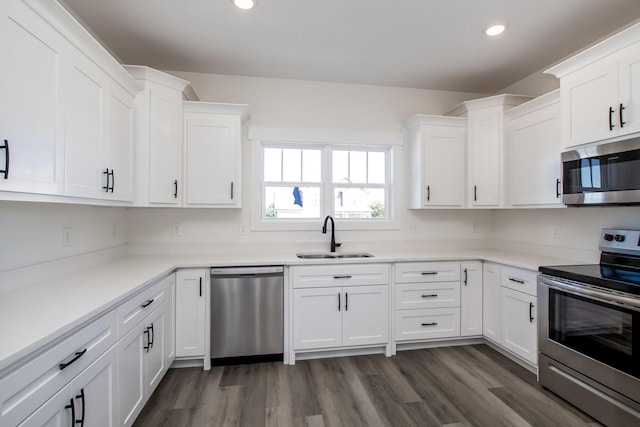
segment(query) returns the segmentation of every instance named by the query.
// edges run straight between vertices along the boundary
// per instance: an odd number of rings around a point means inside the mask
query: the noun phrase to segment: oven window
[[[639,318],[639,313],[629,310],[560,291],[549,289],[549,338],[578,352],[640,379],[640,352],[638,332],[634,332],[634,322],[636,329],[640,327]]]

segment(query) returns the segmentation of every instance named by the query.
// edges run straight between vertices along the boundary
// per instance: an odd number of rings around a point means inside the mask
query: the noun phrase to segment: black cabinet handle
[[[430,186],[427,186],[427,198],[426,196],[427,201],[430,201]]]
[[[468,283],[468,271],[466,267],[463,271],[464,275],[463,285],[464,283],[465,287]]]
[[[439,273],[437,272],[432,271],[428,272],[422,272],[421,275],[436,275]]]
[[[614,127],[613,122],[613,116],[614,110],[610,105],[609,112],[609,129],[610,131],[613,130]]]
[[[336,275],[338,276],[333,276],[334,279],[348,279],[352,278],[352,275]]]
[[[8,140],[4,139],[4,145],[0,147],[0,149],[4,149],[5,151],[5,168],[4,170],[0,170],[0,173],[4,173],[4,180],[8,179],[9,171],[10,156],[9,149],[9,145]]]
[[[429,323],[421,323],[421,326],[434,326],[438,325],[438,322],[433,322]]]
[[[477,185],[474,185],[474,201],[477,201]]]
[[[114,191],[114,181],[115,183],[114,174],[114,170],[112,169],[110,173],[111,179],[111,187],[110,185],[108,192],[109,190],[112,194]]]
[[[75,424],[80,424],[81,427],[85,426],[84,425],[85,417],[85,407],[86,409],[85,398],[84,389],[81,389],[80,395],[76,395],[76,399],[81,399],[82,407],[82,412],[81,419],[75,421]]]
[[[76,352],[74,357],[73,358],[73,359],[68,362],[59,364],[59,370],[63,370],[75,362],[86,353],[87,349],[86,348],[80,352]]]
[[[561,194],[561,181],[562,180],[558,179],[556,181],[556,197],[559,198],[560,198]]]
[[[110,179],[110,173],[108,168],[103,171],[102,174],[106,176],[106,184],[101,188],[106,191],[104,192],[109,192],[110,185],[109,187]]]
[[[146,350],[147,354],[148,353],[150,348],[150,335],[149,328],[146,328],[142,333],[147,335],[147,344],[142,347]]]
[[[66,404],[65,409],[71,409],[71,427],[74,427],[75,425],[75,409],[74,400],[72,399],[70,399],[70,401],[69,405],[67,405]]]
[[[151,334],[150,335],[150,339],[149,344],[150,348],[153,348],[154,340],[154,326],[152,322],[151,325],[148,329],[150,329]]]
[[[511,278],[508,279],[508,280],[516,283],[523,284],[525,283],[525,281],[517,279]]]
[[[534,318],[532,313],[534,305],[534,304],[530,302],[529,309],[529,317],[530,323],[533,323]]]
[[[438,294],[425,294],[421,295],[421,298],[433,298],[438,296]]]
[[[174,198],[176,198],[177,200],[178,190],[178,180],[176,180],[178,179],[174,180]]]
[[[626,123],[626,122],[623,121],[623,110],[627,109],[625,108],[621,102],[619,105],[619,113],[620,127],[623,128]]]
[[[199,296],[202,297],[202,277],[200,277],[199,280]]]
[[[151,300],[147,300],[145,303],[141,304],[141,307],[144,308],[148,307],[150,305],[154,302],[154,299],[149,299]]]
[[[348,311],[348,294],[349,293],[345,292],[345,311]]]
[[[235,183],[231,182],[230,189],[230,197],[232,201],[234,198],[234,184]]]
[[[338,311],[341,311],[341,295],[342,294],[338,293]]]

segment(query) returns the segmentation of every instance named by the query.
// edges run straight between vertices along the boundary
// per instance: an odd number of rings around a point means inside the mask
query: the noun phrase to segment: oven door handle
[[[543,276],[539,276],[539,282],[551,288],[569,293],[575,295],[606,303],[619,305],[634,311],[640,311],[640,299],[636,300],[636,299],[614,294],[593,290],[577,284],[562,282]]]

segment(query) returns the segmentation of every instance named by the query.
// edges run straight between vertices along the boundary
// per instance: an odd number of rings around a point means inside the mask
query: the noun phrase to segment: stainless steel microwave
[[[563,173],[563,204],[578,206],[583,205],[623,205],[640,204],[640,137],[578,149],[562,153]]]

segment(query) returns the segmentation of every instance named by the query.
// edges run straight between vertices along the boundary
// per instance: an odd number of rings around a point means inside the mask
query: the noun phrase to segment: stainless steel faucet
[[[325,217],[324,224],[323,223],[322,233],[325,234],[327,233],[327,224],[328,220],[331,220],[331,241],[330,246],[331,252],[335,252],[337,247],[341,247],[341,243],[336,243],[335,240],[335,226],[334,219],[329,215]]]

